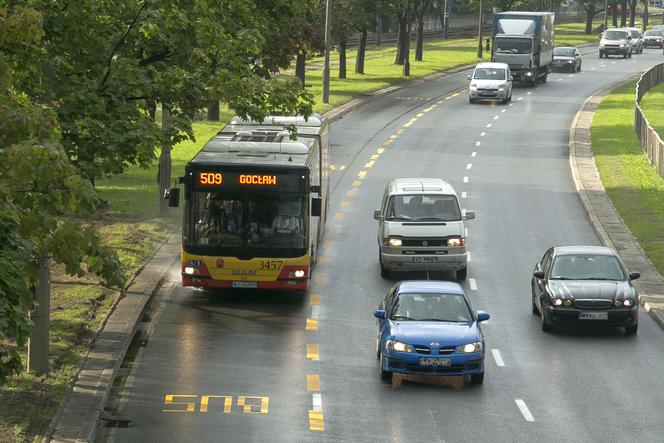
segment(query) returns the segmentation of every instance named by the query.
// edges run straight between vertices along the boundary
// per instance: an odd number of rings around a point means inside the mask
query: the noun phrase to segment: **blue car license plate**
[[[449,358],[438,358],[431,357],[427,358],[420,358],[419,361],[420,366],[436,366],[447,367],[451,366],[451,359]]]

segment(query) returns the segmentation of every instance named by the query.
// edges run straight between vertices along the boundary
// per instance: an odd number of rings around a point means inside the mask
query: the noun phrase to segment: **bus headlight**
[[[302,269],[297,269],[289,272],[288,277],[289,278],[302,278],[306,277],[306,271]]]
[[[188,275],[194,275],[195,271],[195,268],[190,266],[184,268],[184,273]]]

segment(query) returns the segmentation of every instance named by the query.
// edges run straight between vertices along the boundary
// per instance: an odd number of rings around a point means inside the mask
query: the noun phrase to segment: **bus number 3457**
[[[284,262],[283,260],[260,260],[259,263],[259,269],[263,271],[273,271],[280,270]]]

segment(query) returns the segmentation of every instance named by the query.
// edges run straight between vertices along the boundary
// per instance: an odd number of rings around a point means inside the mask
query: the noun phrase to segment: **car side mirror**
[[[318,197],[313,197],[311,200],[311,215],[314,217],[319,217],[321,216],[322,208],[322,199]]]
[[[509,76],[508,77],[508,81],[513,81],[513,76],[511,75]]]
[[[472,79],[472,77],[469,73],[469,75],[467,75],[467,79],[470,80]]]
[[[482,311],[477,311],[477,321],[480,322],[486,321],[490,319],[490,317],[489,313]]]
[[[533,272],[533,276],[538,279],[543,279],[545,276],[545,272],[541,270],[537,270]]]
[[[629,275],[629,279],[631,280],[635,280],[640,278],[641,274],[638,272],[630,272]]]
[[[178,188],[170,188],[165,191],[164,198],[168,200],[168,206],[171,207],[179,207],[179,195],[180,189]]]
[[[374,317],[378,319],[385,319],[386,315],[385,311],[383,310],[378,310],[374,311]]]
[[[373,213],[373,218],[376,220],[380,220],[381,218],[381,210],[379,209],[375,209]]]
[[[471,211],[466,211],[465,215],[463,217],[464,220],[469,220],[477,218],[475,212]]]

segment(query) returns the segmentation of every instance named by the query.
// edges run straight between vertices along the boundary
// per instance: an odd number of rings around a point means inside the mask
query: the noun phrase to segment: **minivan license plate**
[[[438,366],[447,367],[451,366],[451,359],[449,358],[433,358],[429,357],[431,358],[420,358],[418,363],[422,366]]]
[[[580,312],[579,315],[579,319],[582,320],[608,320],[608,312]]]
[[[438,261],[438,257],[431,257],[425,256],[419,257],[415,256],[417,257],[412,257],[412,262],[415,263],[434,263]]]
[[[257,282],[239,281],[235,281],[233,282],[232,283],[232,287],[235,288],[257,288]]]

